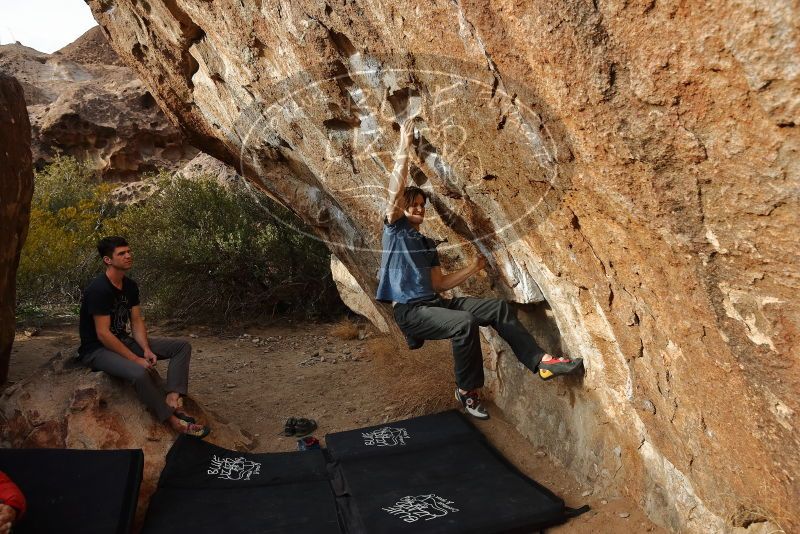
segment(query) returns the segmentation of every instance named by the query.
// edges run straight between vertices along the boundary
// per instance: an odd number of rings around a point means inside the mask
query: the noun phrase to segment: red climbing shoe
[[[583,367],[583,362],[582,358],[571,359],[563,357],[553,358],[551,360],[540,362],[538,366],[538,375],[544,380],[549,380],[557,376],[576,373]]]

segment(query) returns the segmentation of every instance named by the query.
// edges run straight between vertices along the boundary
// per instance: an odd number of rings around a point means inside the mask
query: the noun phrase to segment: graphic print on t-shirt
[[[111,314],[110,326],[110,330],[115,336],[119,338],[127,333],[127,326],[130,316],[130,312],[128,304],[128,300],[124,293],[120,293],[115,295],[114,301]]]

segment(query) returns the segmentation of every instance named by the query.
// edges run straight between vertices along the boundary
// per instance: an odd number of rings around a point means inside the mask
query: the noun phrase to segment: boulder
[[[335,283],[340,297],[345,305],[351,310],[367,319],[381,332],[386,333],[390,333],[389,325],[372,298],[366,294],[357,281],[350,273],[345,265],[337,258],[335,254],[332,254],[330,266],[332,277]]]
[[[140,492],[136,523],[141,525],[150,497],[155,490],[168,451],[178,435],[156,419],[138,399],[132,386],[101,372],[93,372],[75,362],[74,351],[58,354],[32,376],[6,389],[0,396],[0,447],[29,448],[120,449],[143,449],[145,459],[143,480]],[[211,426],[213,432],[205,439],[220,446],[236,450],[250,450],[254,440],[241,430],[207,409],[196,399],[187,396],[185,404],[187,411],[197,415],[199,420]]]
[[[89,30],[73,43],[52,54],[41,53],[18,43],[0,46],[0,71],[15,76],[23,85],[33,132],[32,150],[34,166],[40,167],[59,154],[71,155],[80,160],[87,160],[103,179],[111,181],[128,181],[145,172],[154,172],[160,169],[176,170],[199,152],[187,143],[183,135],[166,118],[147,89],[131,69],[121,62],[98,26]]]
[[[238,187],[244,184],[243,179],[232,167],[204,153],[199,153],[175,173],[186,179],[194,180],[203,179],[211,179],[226,187]],[[152,177],[147,179],[123,183],[114,188],[110,196],[111,201],[117,204],[124,204],[128,205],[137,203],[150,197],[158,190],[158,185]]]
[[[21,250],[27,236],[33,187],[33,175],[31,163],[31,130],[22,88],[16,79],[0,74],[0,226],[3,236],[0,240],[0,385],[7,380],[8,368],[15,331],[16,276]]]
[[[201,152],[183,166],[178,172],[183,178],[192,179],[212,178],[218,181],[221,185],[228,186],[239,184],[241,185],[243,179],[236,171],[233,167],[207,154]]]
[[[478,251],[489,258],[488,276],[475,278],[458,291],[509,298],[520,304],[521,317],[549,327],[554,346],[586,360],[585,377],[542,383],[516,363],[501,342],[488,360],[494,400],[512,423],[585,482],[636,497],[653,520],[678,532],[722,531],[771,516],[787,531],[800,530],[800,365],[800,298],[800,201],[800,81],[796,66],[798,6],[789,4],[642,2],[418,0],[400,3],[244,1],[219,5],[199,0],[87,1],[121,58],[136,70],[170,119],[181,126],[193,145],[229,164],[299,214],[329,246],[371,298],[380,261],[381,218],[399,117],[409,101],[421,108],[411,170],[412,180],[433,193],[423,231],[437,240],[445,271],[461,266]],[[388,305],[377,305],[388,324],[392,319]]]

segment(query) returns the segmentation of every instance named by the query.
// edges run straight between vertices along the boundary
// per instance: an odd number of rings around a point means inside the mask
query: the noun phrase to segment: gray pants
[[[436,297],[430,300],[408,304],[395,304],[394,317],[401,330],[409,337],[425,340],[451,339],[455,367],[456,383],[462,390],[472,390],[482,387],[484,382],[483,363],[478,326],[492,326],[511,347],[518,360],[535,373],[544,353],[517,318],[515,312],[504,299],[461,297],[450,299]]]
[[[166,394],[159,386],[153,373],[117,353],[105,348],[100,348],[84,355],[80,359],[81,363],[95,371],[101,371],[132,382],[140,399],[154,412],[160,421],[166,421],[175,410],[166,403]],[[188,390],[189,365],[191,356],[191,346],[187,341],[173,338],[148,338],[151,350],[157,355],[158,360],[169,359],[166,386],[167,392],[176,392],[184,396]],[[120,340],[133,352],[143,358],[144,351],[132,337],[125,337]]]

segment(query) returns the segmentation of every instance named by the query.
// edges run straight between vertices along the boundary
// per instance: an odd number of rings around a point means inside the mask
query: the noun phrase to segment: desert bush
[[[24,312],[36,308],[48,309],[61,307],[74,308],[80,298],[81,290],[98,268],[99,264],[94,246],[102,230],[104,220],[111,216],[112,209],[107,197],[112,187],[97,182],[93,172],[85,165],[70,157],[59,157],[42,171],[35,173],[29,232],[21,255],[17,279],[18,301],[20,309]]]
[[[148,177],[156,186],[153,196],[124,207],[109,202],[111,186],[97,184],[88,168],[71,158],[60,158],[36,176],[29,236],[22,254],[17,280],[20,310],[66,308],[76,312],[83,286],[103,268],[94,246],[102,235],[123,235],[129,240],[135,257],[130,276],[139,282],[145,304],[155,316],[208,320],[254,318],[292,313],[312,317],[335,315],[345,311],[330,275],[328,248],[304,233],[302,223],[296,216],[255,189],[239,184],[224,186],[214,179],[188,179],[164,173]]]
[[[258,191],[239,185],[224,186],[213,179],[187,179],[176,177],[159,182],[158,192],[146,200],[128,208],[106,226],[109,232],[127,236],[134,252],[134,276],[161,315],[181,317],[251,317],[298,312],[307,316],[319,316],[342,308],[330,274],[328,250],[323,244],[300,231],[302,224],[293,214]]]

